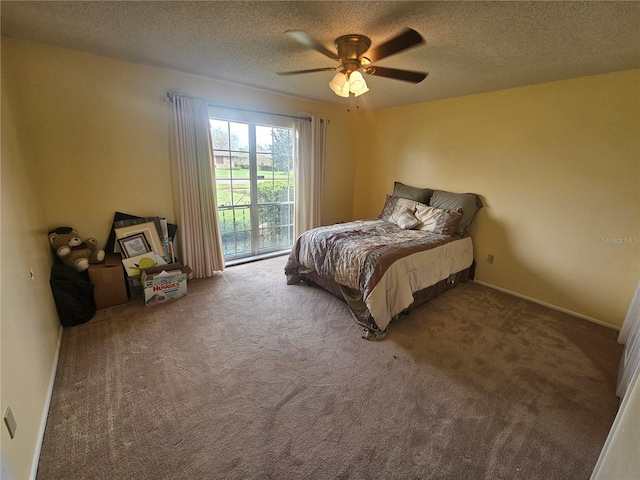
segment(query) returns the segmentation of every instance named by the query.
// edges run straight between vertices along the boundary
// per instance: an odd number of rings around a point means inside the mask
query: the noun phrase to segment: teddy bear
[[[78,271],[88,270],[89,264],[94,264],[101,263],[104,259],[105,255],[105,251],[97,248],[97,241],[93,236],[82,241],[77,231],[70,227],[60,227],[49,232],[49,240],[52,248],[61,260],[63,264],[74,267]]]

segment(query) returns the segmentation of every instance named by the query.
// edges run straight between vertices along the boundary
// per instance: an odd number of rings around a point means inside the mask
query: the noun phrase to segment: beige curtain
[[[295,204],[294,223],[294,234],[296,238],[304,232],[312,228],[322,225],[323,221],[324,161],[325,163],[327,120],[311,115],[311,121],[304,119],[297,119],[295,123],[296,133],[298,139],[295,163],[295,189],[294,200]]]
[[[193,278],[211,277],[215,272],[225,269],[217,210],[215,184],[208,110],[206,100],[179,95],[171,96],[173,107],[173,143],[172,166],[174,189],[174,203],[177,214],[178,232],[177,230],[179,258],[182,263],[190,266],[193,271]]]

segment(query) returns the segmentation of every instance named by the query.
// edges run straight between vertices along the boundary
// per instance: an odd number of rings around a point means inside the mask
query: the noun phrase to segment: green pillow
[[[433,192],[433,190],[429,188],[419,188],[406,185],[402,183],[396,181],[394,184],[393,196],[414,200],[420,203],[428,204],[430,198]]]
[[[434,190],[429,203],[430,206],[447,210],[453,210],[462,209],[462,217],[456,231],[457,234],[462,235],[467,227],[472,221],[476,213],[482,206],[480,199],[476,194],[470,193],[461,194],[438,190]]]

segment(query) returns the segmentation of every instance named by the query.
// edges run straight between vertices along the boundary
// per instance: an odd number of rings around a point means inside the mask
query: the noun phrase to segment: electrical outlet
[[[15,432],[17,428],[17,424],[10,408],[11,407],[7,407],[4,417],[4,420],[8,430],[11,438],[13,439],[15,435]]]
[[[496,263],[495,262],[495,255],[493,254],[488,254],[487,259],[487,263],[492,264]]]

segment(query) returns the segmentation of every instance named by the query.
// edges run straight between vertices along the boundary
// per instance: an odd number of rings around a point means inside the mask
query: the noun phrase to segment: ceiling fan
[[[326,48],[316,40],[306,33],[298,30],[290,30],[285,33],[307,47],[315,50],[330,58],[339,62],[339,66],[282,72],[278,72],[279,75],[290,75],[340,70],[329,84],[330,88],[339,96],[348,97],[350,92],[357,96],[369,91],[366,83],[360,72],[361,70],[366,74],[400,80],[412,83],[419,83],[427,77],[428,73],[374,66],[373,63],[425,42],[423,37],[413,29],[406,28],[403,32],[378,46],[371,49],[371,40],[364,35],[352,34],[340,36],[334,42],[337,53]]]

